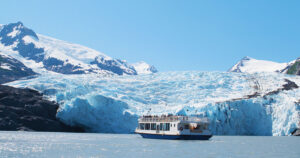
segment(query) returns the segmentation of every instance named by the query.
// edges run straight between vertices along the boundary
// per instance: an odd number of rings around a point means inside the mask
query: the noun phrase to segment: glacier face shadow
[[[213,120],[211,126],[214,134],[225,135],[266,135],[264,136],[272,135],[272,115],[269,110],[270,107],[266,107],[266,103],[259,102],[261,101],[256,102],[252,99],[245,100],[235,101],[230,101],[216,104],[213,109],[207,109],[211,113],[210,118]],[[207,106],[210,107],[212,106]]]
[[[86,129],[87,132],[92,132],[113,133],[132,133],[137,125],[137,115],[131,114],[125,110],[128,109],[128,105],[124,102],[112,99],[112,98],[105,97],[101,95],[96,95],[85,99],[81,98],[75,98],[69,103],[60,108],[56,116],[63,121],[63,122],[72,126],[80,126]]]

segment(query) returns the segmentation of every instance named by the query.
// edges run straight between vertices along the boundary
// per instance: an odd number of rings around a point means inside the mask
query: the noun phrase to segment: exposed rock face
[[[282,91],[286,91],[299,88],[299,86],[294,82],[287,79],[285,79],[286,83],[286,84],[283,85],[283,87],[276,90],[270,92],[264,95],[264,97],[268,95],[278,94],[278,93]]]
[[[58,107],[59,107],[57,103],[49,101],[43,98],[43,95],[37,91],[30,89],[20,89],[2,85],[0,85],[0,130],[4,130],[13,131],[17,130],[34,131],[39,131],[62,132],[83,132],[83,129],[78,127],[71,127],[66,125],[61,122],[56,118],[56,114]]]
[[[238,101],[248,99],[256,98],[261,97],[266,98],[266,97],[271,95],[278,94],[278,93],[283,91],[287,91],[299,88],[299,86],[294,82],[287,79],[285,79],[286,84],[282,85],[282,88],[279,88],[275,90],[269,92],[265,94],[261,94],[261,93],[257,91],[252,94],[247,95],[241,98],[235,98],[224,102]],[[295,104],[300,104],[300,100],[299,103],[297,103]],[[219,103],[223,103],[221,102],[216,102]]]
[[[291,133],[293,134],[291,135],[296,136],[300,136],[300,129],[297,129]]]
[[[299,75],[300,75],[300,58],[298,58],[295,62],[290,65],[289,66],[286,73],[288,74]]]
[[[29,68],[19,61],[9,56],[1,55],[0,53],[0,84],[16,80],[27,77],[31,76],[36,75],[36,73],[32,71],[33,70]]]
[[[110,71],[116,74],[121,75],[125,74],[130,75],[137,75],[137,73],[133,66],[132,66],[128,64],[124,61],[118,59],[114,59],[108,60],[101,57],[96,57],[94,61],[91,62],[91,64],[95,64],[100,68],[104,70]]]

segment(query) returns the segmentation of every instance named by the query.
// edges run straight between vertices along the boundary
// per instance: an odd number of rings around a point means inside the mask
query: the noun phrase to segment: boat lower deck
[[[143,138],[156,139],[172,139],[177,140],[175,139],[180,140],[208,140],[213,136],[211,135],[169,135],[155,134],[141,133],[137,133],[140,134]]]

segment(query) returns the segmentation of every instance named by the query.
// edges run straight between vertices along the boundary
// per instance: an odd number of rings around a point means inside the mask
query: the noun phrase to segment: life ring
[[[179,128],[181,132],[183,129],[183,127],[182,127]]]

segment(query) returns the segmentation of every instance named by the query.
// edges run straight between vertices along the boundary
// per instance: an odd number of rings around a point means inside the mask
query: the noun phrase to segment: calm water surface
[[[119,158],[156,158],[154,157],[161,158],[167,157],[198,158],[202,157],[213,158],[222,158],[226,157],[241,158],[250,158],[267,157],[274,158],[278,157],[300,158],[300,137],[286,137],[238,136],[214,136],[210,141],[196,141],[166,140],[144,139],[138,135],[132,134],[97,134],[61,133],[34,132],[0,132],[0,158],[10,157],[63,157],[67,158],[80,157]]]

